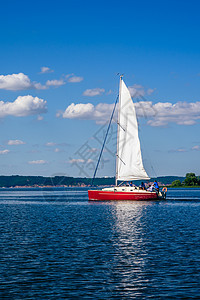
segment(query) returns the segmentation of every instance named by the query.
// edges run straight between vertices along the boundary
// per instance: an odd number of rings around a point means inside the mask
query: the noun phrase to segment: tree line
[[[196,186],[194,187],[200,186],[200,177],[195,175],[195,173],[187,173],[186,176],[185,180],[181,182],[180,180],[176,180],[172,182],[171,187],[185,187],[190,186],[188,187]]]

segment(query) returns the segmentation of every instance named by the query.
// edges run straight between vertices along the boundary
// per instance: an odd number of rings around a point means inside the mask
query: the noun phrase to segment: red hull
[[[105,201],[110,200],[116,201],[115,200],[119,201],[124,200],[153,200],[158,199],[158,197],[157,193],[153,192],[150,193],[146,192],[117,192],[111,191],[93,190],[88,190],[88,194],[89,200]]]

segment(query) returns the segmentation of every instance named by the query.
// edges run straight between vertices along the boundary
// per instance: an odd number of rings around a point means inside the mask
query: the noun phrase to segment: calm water
[[[0,190],[0,252],[0,299],[164,299],[200,299],[200,189],[173,189],[168,192],[168,200],[164,201],[138,202],[123,202],[89,203],[87,197],[87,189],[77,189],[35,190]]]

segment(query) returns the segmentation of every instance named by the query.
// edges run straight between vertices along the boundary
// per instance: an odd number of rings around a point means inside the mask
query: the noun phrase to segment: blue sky
[[[200,176],[199,160],[200,156],[200,93],[199,86],[200,80],[199,1],[53,1],[36,1],[32,2],[18,1],[1,4],[0,91],[0,175],[46,175],[91,176],[101,146],[99,141],[104,131],[103,125],[108,119],[118,92],[118,73],[124,73],[124,80],[133,95],[143,95],[146,101],[140,105],[141,97],[135,97],[139,122],[144,164],[150,176],[169,175],[183,175],[187,172],[194,172]],[[115,172],[115,146],[116,126],[112,125],[113,129],[108,142],[98,174],[100,176],[113,176]]]

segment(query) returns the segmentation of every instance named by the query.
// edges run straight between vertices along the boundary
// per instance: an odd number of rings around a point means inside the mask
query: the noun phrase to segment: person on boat
[[[129,185],[130,187],[134,187],[137,188],[137,186],[136,185],[132,183],[132,180]]]
[[[143,190],[146,190],[146,187],[144,182],[141,182],[140,188]]]
[[[150,185],[147,189],[147,191],[148,191],[152,192],[154,188],[154,184]]]
[[[157,181],[155,180],[153,184],[154,186],[154,188],[158,194],[159,190],[159,187]]]

